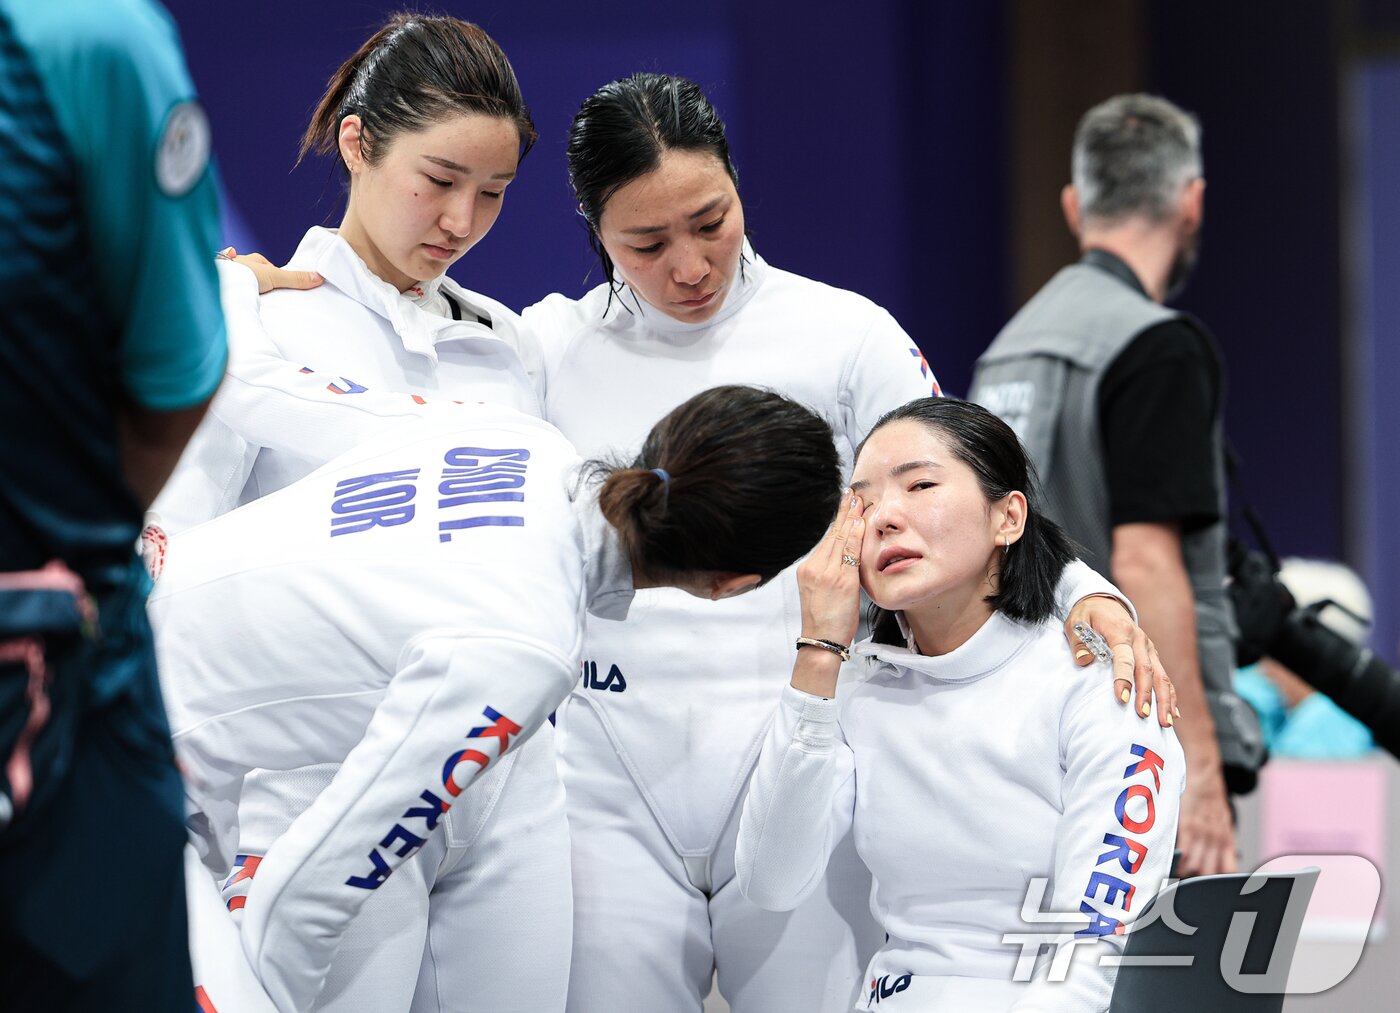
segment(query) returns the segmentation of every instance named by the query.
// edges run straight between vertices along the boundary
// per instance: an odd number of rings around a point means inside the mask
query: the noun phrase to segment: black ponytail
[[[519,134],[522,159],[538,136],[511,65],[497,43],[480,26],[451,17],[400,13],[396,14],[333,74],[303,136],[297,162],[309,154],[338,154],[340,122],[350,113],[362,117],[362,150],[367,164],[375,165],[395,136],[402,132],[422,130],[452,114],[477,113],[511,120]]]
[[[673,410],[652,428],[637,459],[621,467],[595,462],[595,472],[605,475],[598,499],[604,516],[616,529],[635,565],[652,579],[665,580],[689,573],[753,573],[768,581],[807,552],[821,538],[836,512],[843,481],[830,425],[813,411],[773,391],[733,384],[704,391]]]

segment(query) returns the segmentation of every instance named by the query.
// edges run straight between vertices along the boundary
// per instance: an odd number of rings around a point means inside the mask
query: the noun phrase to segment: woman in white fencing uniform
[[[178,531],[288,485],[384,428],[393,417],[420,415],[422,400],[490,401],[538,416],[538,354],[515,313],[445,277],[444,271],[486,236],[501,209],[505,190],[536,134],[509,62],[494,41],[476,25],[446,17],[395,15],[337,70],[312,116],[301,151],[334,156],[348,176],[348,202],[338,229],[310,228],[288,266],[321,274],[325,284],[308,291],[276,291],[258,301],[251,274],[234,265],[220,265],[230,342],[229,373],[201,430],[155,509],[163,528]],[[548,728],[485,775],[499,786],[482,797],[498,800],[459,825],[459,813],[446,818],[457,875],[429,883],[441,902],[476,871],[475,899],[497,890],[501,906],[512,902],[513,879],[506,875],[524,833],[531,839],[530,898],[564,897],[539,915],[544,932],[523,934],[487,964],[480,949],[461,947],[462,971],[513,981],[515,1009],[546,1009],[563,987],[569,953],[569,861],[562,791],[553,762],[552,730]],[[316,1008],[331,1013],[370,1009],[406,1009],[412,999],[430,897],[404,878],[375,893],[373,911],[349,933]],[[330,781],[336,767],[329,765],[247,778],[238,864],[220,877],[229,905],[239,905],[262,855]],[[433,982],[425,982],[423,1001],[433,1008]],[[270,656],[270,665],[298,665],[290,649],[284,662]]]
[[[1037,512],[1026,455],[1008,426],[979,405],[952,399],[922,399],[885,415],[856,454],[851,502],[830,536],[799,568],[803,639],[745,800],[737,846],[737,877],[744,894],[770,910],[790,909],[819,884],[834,842],[850,832],[875,881],[872,904],[887,938],[866,971],[859,1009],[1100,1012],[1107,1009],[1117,968],[1099,962],[1122,951],[1123,930],[1169,873],[1185,770],[1173,729],[1139,719],[1107,698],[1097,672],[1073,667],[1054,616],[1054,585],[1074,551],[1064,531]],[[880,609],[870,639],[849,650],[857,631],[862,586]],[[1036,960],[1042,941],[1061,944],[1052,961]],[[1051,920],[1027,923],[1021,913],[1028,906]],[[1174,702],[1159,711],[1170,724]]]
[[[491,769],[525,745],[578,679],[585,609],[603,626],[625,618],[634,587],[670,586],[715,601],[741,594],[772,578],[815,544],[839,505],[841,472],[828,424],[808,409],[769,391],[730,385],[696,395],[656,425],[630,466],[585,466],[552,426],[509,409],[476,404],[400,426],[279,491],[174,538],[150,606],[176,746],[187,770],[191,808],[211,869],[228,868],[239,833],[236,814],[241,779],[250,771],[340,761],[335,778],[260,860],[241,909],[241,937],[248,961],[279,1011],[310,1009],[349,926],[378,916],[372,898],[399,878],[415,881],[427,893],[438,875],[452,875],[453,829],[471,828],[493,793],[533,795],[535,785],[488,781]],[[470,884],[441,903],[433,895],[424,924],[397,927],[416,938],[424,982],[412,1009],[546,1011],[564,1006],[561,969],[545,966],[551,910],[568,900],[541,892],[533,873],[551,860],[527,825],[519,830],[509,862],[476,867]],[[513,963],[518,946],[530,948],[539,974],[558,980],[558,993],[543,1006],[527,982],[479,970]],[[394,1008],[363,992],[358,1008],[386,1010]],[[208,996],[217,1008],[238,1009],[236,997]],[[511,887],[504,895],[490,887],[494,877]],[[394,971],[417,978],[418,963]]]
[[[443,273],[488,234],[502,207],[506,188],[537,135],[509,62],[497,44],[479,27],[454,18],[396,14],[334,73],[304,135],[301,154],[333,155],[347,173],[347,205],[338,229],[312,227],[287,266],[319,273],[326,283],[307,291],[279,290],[254,300],[243,272],[224,265],[221,275],[225,298],[242,321],[230,329],[230,374],[175,477],[154,510],[167,533],[183,529],[292,482],[328,459],[325,448],[343,449],[376,423],[360,406],[367,391],[409,392],[428,398],[492,401],[538,415],[539,352],[515,314],[496,301],[462,287]],[[301,378],[277,369],[284,361],[307,369]]]
[[[740,800],[786,673],[799,624],[797,587],[789,573],[746,598],[701,611],[683,596],[662,590],[641,592],[628,625],[596,624],[589,629],[584,676],[559,715],[560,772],[566,785],[573,856],[575,924],[569,1007],[572,1013],[626,1009],[697,1011],[717,968],[720,990],[737,1012],[848,1010],[863,966],[881,940],[868,909],[869,877],[845,841],[824,881],[795,912],[765,913],[741,896],[734,881],[733,851]],[[608,281],[578,300],[553,295],[523,313],[545,352],[546,414],[585,454],[635,447],[654,418],[710,383],[766,384],[814,407],[832,423],[846,469],[859,442],[884,411],[937,389],[918,347],[887,312],[863,297],[770,267],[745,241],[744,215],[722,122],[695,84],[662,74],[638,74],[605,86],[584,102],[572,125],[568,152],[573,186]],[[1114,645],[1133,641],[1135,627],[1120,604],[1093,596],[1078,607]],[[1111,587],[1080,566],[1064,582],[1064,604]]]

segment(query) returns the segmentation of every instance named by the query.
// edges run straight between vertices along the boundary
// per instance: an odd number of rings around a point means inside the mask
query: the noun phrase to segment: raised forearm
[[[792,688],[814,696],[830,699],[835,697],[841,663],[840,656],[818,648],[803,648],[798,651],[791,679]]]
[[[1214,726],[1207,704],[1199,664],[1194,599],[1180,547],[1180,535],[1173,526],[1157,524],[1127,524],[1114,528],[1112,567],[1115,584],[1135,603],[1143,630],[1151,637],[1175,686],[1182,716],[1175,726],[1190,769],[1219,771],[1220,757]]]

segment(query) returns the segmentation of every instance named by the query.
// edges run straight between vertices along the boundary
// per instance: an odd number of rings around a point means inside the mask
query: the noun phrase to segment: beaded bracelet
[[[804,647],[817,647],[839,656],[843,662],[850,660],[850,647],[828,640],[806,637],[798,637],[795,644],[796,649]]]

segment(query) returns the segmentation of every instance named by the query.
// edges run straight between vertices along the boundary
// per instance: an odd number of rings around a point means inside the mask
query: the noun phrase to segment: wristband
[[[796,641],[795,646],[798,650],[803,647],[817,647],[839,656],[843,662],[850,660],[850,648],[829,640],[799,636]]]

